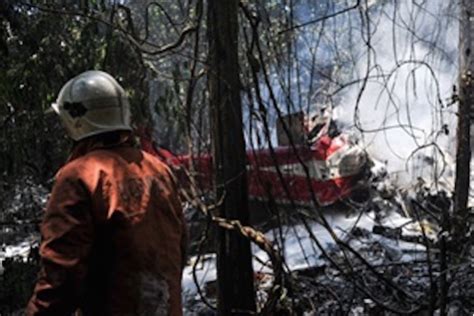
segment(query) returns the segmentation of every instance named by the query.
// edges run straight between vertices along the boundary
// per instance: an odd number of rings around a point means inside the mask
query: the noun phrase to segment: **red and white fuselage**
[[[281,146],[273,148],[251,150],[247,151],[247,174],[249,195],[250,199],[263,200],[273,199],[280,203],[302,205],[329,205],[347,197],[352,193],[357,179],[367,165],[367,156],[361,148],[351,142],[347,134],[340,134],[332,139],[327,133],[318,137],[312,145]],[[187,155],[176,156],[163,149],[156,148],[142,139],[142,144],[145,150],[159,157],[179,173],[180,168],[189,168],[192,159],[194,178],[200,189],[208,190],[212,189],[212,160],[210,155],[191,156]]]

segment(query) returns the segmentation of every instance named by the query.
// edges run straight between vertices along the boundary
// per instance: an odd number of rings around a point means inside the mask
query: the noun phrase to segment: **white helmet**
[[[59,116],[69,136],[76,141],[83,139],[90,136],[112,131],[121,130],[132,130],[130,123],[130,106],[125,91],[115,79],[107,73],[100,71],[87,71],[70,80],[63,86],[58,96],[56,103],[51,104],[53,109]]]

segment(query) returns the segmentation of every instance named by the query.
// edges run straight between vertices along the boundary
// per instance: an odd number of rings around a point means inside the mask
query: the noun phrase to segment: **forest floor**
[[[444,192],[432,192],[423,189],[408,196],[397,194],[387,195],[385,190],[374,186],[369,203],[353,204],[349,207],[336,208],[323,212],[330,229],[316,220],[315,211],[307,208],[294,211],[296,219],[289,224],[265,229],[265,237],[274,243],[284,255],[284,282],[277,307],[278,314],[315,315],[388,315],[405,314],[424,315],[439,314],[444,286],[447,315],[471,315],[474,311],[474,249],[471,242],[464,260],[456,260],[441,247],[442,231],[438,222],[440,208],[449,207],[449,196]],[[0,234],[0,315],[12,315],[21,310],[31,293],[38,266],[37,246],[39,241],[38,222],[48,195],[48,189],[27,179],[12,186],[3,200],[4,211],[1,216],[2,227]],[[193,251],[183,272],[183,302],[185,315],[214,315],[216,300],[216,273],[215,254],[208,251]],[[274,270],[267,254],[253,244],[255,283],[258,304],[261,308],[274,292]],[[446,286],[443,282],[443,259],[447,259]],[[195,241],[201,236],[192,236]]]

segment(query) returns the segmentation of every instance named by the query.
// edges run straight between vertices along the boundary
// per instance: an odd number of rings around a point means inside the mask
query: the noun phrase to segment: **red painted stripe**
[[[284,174],[283,178],[289,192],[290,196],[286,194],[284,185],[280,180],[275,170],[262,170],[261,167],[270,167],[276,164],[281,166],[299,163],[298,155],[303,162],[314,160],[324,160],[347,144],[346,138],[342,136],[332,139],[327,136],[322,136],[312,147],[300,146],[296,147],[296,151],[290,147],[276,147],[274,158],[269,149],[247,152],[250,166],[248,173],[249,194],[251,198],[262,199],[266,200],[270,194],[278,200],[288,200],[292,199],[298,204],[312,204],[311,192],[306,177],[289,174]],[[330,179],[324,181],[319,181],[315,179],[310,179],[310,183],[318,203],[325,205],[332,204],[350,194],[353,183],[353,176]],[[189,168],[191,159],[190,155],[177,156],[164,149],[156,149],[153,144],[142,141],[143,149],[156,156],[173,168],[177,170],[178,176],[184,183],[185,176],[179,171],[181,167]],[[211,190],[213,176],[212,159],[211,155],[203,155],[193,159],[196,174],[196,181],[202,190]]]
[[[268,199],[269,195],[278,200],[288,200],[293,199],[298,204],[312,204],[313,201],[310,188],[306,177],[294,176],[283,177],[284,185],[275,172],[270,172],[255,170],[248,172],[249,192],[250,197],[261,199]],[[334,203],[339,200],[349,196],[353,184],[354,176],[332,179],[325,181],[319,181],[312,179],[309,181],[318,203],[322,205],[329,205]],[[289,196],[285,191],[285,184],[288,190]]]

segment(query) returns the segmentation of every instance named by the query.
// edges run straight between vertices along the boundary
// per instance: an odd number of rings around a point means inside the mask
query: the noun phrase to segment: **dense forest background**
[[[374,183],[370,201],[348,207],[353,214],[377,209],[403,209],[404,201],[415,199],[421,213],[410,213],[416,223],[429,222],[419,238],[427,255],[419,262],[381,264],[370,260],[363,251],[391,253],[386,249],[353,251],[345,241],[335,240],[336,248],[322,254],[331,266],[352,285],[347,288],[336,282],[311,278],[322,271],[305,271],[296,276],[285,264],[285,240],[282,228],[273,238],[274,247],[282,255],[280,287],[286,288],[272,304],[276,311],[312,311],[318,315],[336,308],[342,313],[356,313],[354,308],[362,306],[373,313],[448,313],[473,313],[473,293],[464,291],[472,281],[471,239],[467,219],[463,246],[450,253],[440,236],[453,230],[443,224],[453,215],[454,169],[458,98],[460,1],[329,0],[261,0],[237,2],[238,80],[242,105],[242,129],[247,151],[277,146],[277,122],[285,115],[302,111],[308,115],[326,110],[374,160],[381,161],[391,182],[390,186],[378,191],[380,182]],[[92,69],[103,70],[113,75],[128,92],[132,106],[134,128],[151,131],[154,142],[177,153],[199,155],[212,152],[212,115],[209,77],[212,71],[208,6],[212,1],[198,0],[48,1],[6,0],[0,2],[0,178],[2,247],[37,239],[37,225],[56,171],[66,160],[71,144],[55,116],[45,114],[64,83],[81,72]],[[13,257],[3,262],[0,293],[0,314],[17,312],[28,298],[37,268],[38,257],[33,250],[27,259]],[[299,236],[307,236],[309,248],[323,248],[306,223],[321,215],[298,209]],[[273,205],[272,213],[285,223],[290,222],[287,210]],[[406,279],[412,271],[423,271],[416,281]],[[199,290],[201,308],[210,305]],[[433,228],[437,237],[431,241],[426,230]],[[308,299],[297,298],[306,292],[312,293]],[[309,263],[311,255],[304,255]]]

